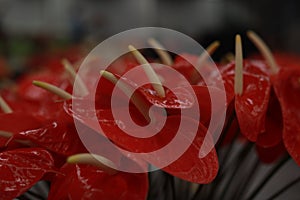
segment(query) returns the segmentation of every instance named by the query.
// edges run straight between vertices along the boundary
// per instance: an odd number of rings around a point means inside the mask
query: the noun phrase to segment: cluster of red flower
[[[98,84],[101,88],[96,95],[95,104],[98,115],[96,123],[89,118],[89,110],[73,110],[72,103],[82,104],[81,108],[91,101],[89,94],[89,86],[81,82],[82,97],[71,96],[73,85],[68,79],[65,71],[74,76],[76,74],[70,63],[66,60],[54,67],[43,69],[32,74],[27,74],[17,81],[16,85],[1,91],[0,105],[2,109],[0,116],[0,172],[0,189],[1,199],[10,200],[24,193],[40,180],[48,180],[52,183],[48,199],[146,199],[148,190],[148,180],[147,173],[129,173],[116,170],[105,165],[105,155],[98,155],[103,164],[94,159],[82,143],[77,133],[74,120],[81,122],[89,132],[98,148],[105,149],[108,144],[96,130],[100,124],[106,137],[116,145],[128,151],[137,153],[154,151],[166,145],[175,136],[179,123],[197,124],[198,130],[190,146],[178,159],[162,169],[169,174],[194,183],[207,184],[214,180],[218,172],[219,167],[217,154],[214,148],[203,158],[199,158],[199,150],[207,133],[207,127],[212,116],[210,96],[211,90],[217,95],[222,95],[222,91],[214,85],[215,75],[208,67],[207,74],[210,79],[209,83],[205,82],[194,68],[194,64],[199,62],[198,56],[184,54],[176,56],[174,63],[163,54],[164,62],[182,74],[189,81],[197,99],[191,99],[178,81],[174,82],[172,77],[165,73],[163,68],[145,71],[149,80],[159,74],[163,80],[176,89],[187,98],[179,101],[172,91],[160,85],[146,84],[136,90],[131,98],[130,111],[133,119],[137,124],[146,125],[149,121],[148,111],[152,105],[166,109],[167,118],[162,130],[150,140],[132,137],[119,127],[110,108],[113,89],[118,79],[129,89],[136,80],[122,79],[122,74],[139,65],[148,63],[131,45],[131,50],[136,57],[129,55],[123,57],[125,65],[119,66],[112,65],[101,73],[101,78]],[[257,153],[264,162],[273,162],[287,151],[300,166],[300,104],[298,100],[300,96],[300,76],[299,59],[281,55],[275,55],[275,60],[261,40],[253,32],[249,32],[249,37],[261,51],[266,61],[259,59],[242,59],[240,36],[236,37],[236,60],[226,64],[217,64],[224,82],[227,104],[226,129],[222,133],[226,137],[222,142],[225,146],[239,129],[242,134],[241,137],[255,143],[257,147]],[[182,116],[181,110],[186,109],[194,110],[195,102],[201,111],[200,124],[192,116]],[[147,167],[146,162],[155,165],[158,161],[152,157],[145,157],[146,163],[138,163],[138,167]],[[116,151],[114,164],[125,160],[129,157]],[[217,47],[215,43],[207,49],[210,54]],[[39,87],[52,91],[52,94]],[[127,98],[121,94],[119,98]],[[137,79],[144,78],[141,74]],[[120,113],[124,108],[119,107]],[[188,134],[190,130],[183,130]],[[203,55],[200,60],[204,60]]]

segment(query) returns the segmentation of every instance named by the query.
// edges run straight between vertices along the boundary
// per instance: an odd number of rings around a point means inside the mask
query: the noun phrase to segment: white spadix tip
[[[235,68],[234,85],[234,90],[236,95],[241,95],[243,91],[243,61],[242,44],[240,35],[236,35],[235,42]]]
[[[220,45],[220,42],[219,41],[215,41],[209,45],[203,53],[202,52],[198,59],[197,63],[197,67],[198,69],[201,68],[201,67],[207,60],[217,49]]]
[[[86,96],[90,93],[89,92],[86,86],[79,75],[78,76],[74,68],[70,62],[66,59],[63,59],[62,61],[63,67],[64,65],[65,70],[70,76],[72,79],[71,84],[73,84],[76,79],[76,85],[74,85],[74,87],[76,86],[75,92],[82,97]]]
[[[14,139],[13,136],[14,134],[12,132],[4,131],[0,130],[0,137],[2,137],[8,139],[6,143],[4,144],[5,148],[12,140],[19,143],[27,146],[32,146],[32,142],[29,140],[17,139],[13,140]]]
[[[51,84],[41,81],[33,81],[32,84],[36,86],[44,89],[54,94],[55,94],[60,97],[67,100],[72,98],[72,95],[69,93]]]
[[[114,84],[115,84],[119,81],[118,80],[115,75],[110,72],[103,70],[101,70],[100,73],[101,77],[102,76],[113,83]]]
[[[209,45],[206,49],[206,50],[211,56],[213,54],[220,45],[220,42],[219,41],[215,41]]]
[[[9,138],[13,136],[13,133],[5,131],[0,130],[0,136],[5,138]]]
[[[67,72],[68,72],[70,76],[74,79],[76,78],[76,72],[73,67],[71,63],[66,59],[64,59],[63,58],[62,63],[66,71]]]
[[[148,108],[147,104],[140,96],[136,95],[134,95],[134,89],[127,85],[123,80],[119,79],[113,74],[107,71],[103,70],[101,70],[100,73],[100,75],[114,84],[122,91],[123,91],[128,98],[129,98],[139,111],[144,117],[149,123],[151,120],[148,114]]]
[[[118,171],[113,168],[116,168],[115,164],[111,161],[104,157],[99,155],[86,153],[81,153],[83,154],[76,154],[71,156],[67,158],[67,163],[74,164],[86,164],[95,166],[99,168],[107,173],[112,175],[117,173]]]
[[[262,39],[262,38],[255,33],[256,32],[249,30],[251,31],[247,31],[247,35],[248,37],[254,44],[263,56],[266,61],[270,67],[271,68],[271,72],[272,74],[276,74],[279,70],[279,68],[272,53],[270,49]]]
[[[128,48],[133,54],[137,60],[142,66],[143,64],[143,68],[146,74],[154,89],[159,97],[164,98],[165,96],[165,92],[161,82],[159,78],[149,63],[145,58],[136,48],[131,45],[129,45]]]
[[[0,96],[0,107],[3,111],[5,113],[12,113],[13,112],[11,108],[4,99]]]
[[[162,44],[161,44],[156,40],[153,38],[149,38],[148,41],[149,45],[154,48],[154,49],[159,56],[163,64],[170,66],[173,64],[172,58],[170,54],[166,51]]]

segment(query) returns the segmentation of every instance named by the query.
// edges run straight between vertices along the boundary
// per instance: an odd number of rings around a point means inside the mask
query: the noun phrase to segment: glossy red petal
[[[49,122],[44,124],[39,128],[21,132],[13,137],[16,140],[22,140],[29,141],[33,144],[44,148],[52,152],[65,156],[69,156],[78,153],[86,152],[86,151],[77,133],[76,129],[73,124],[67,124],[61,121],[52,121],[54,122],[49,121]]]
[[[282,111],[283,119],[283,138],[284,144],[287,150],[296,162],[300,165],[300,123],[299,125],[300,119],[300,103],[299,99],[300,95],[300,72],[299,68],[282,68],[276,76],[274,76],[273,82],[275,91],[280,103]]]
[[[136,72],[139,76],[132,74],[122,77],[114,75],[130,88],[133,90],[139,85],[138,89],[135,91],[135,95],[138,95],[142,100],[146,106],[154,105],[160,107],[168,109],[173,109],[190,108],[195,103],[192,95],[193,90],[184,86],[189,86],[188,82],[184,80],[183,76],[176,74],[174,71],[168,73],[172,73],[172,75],[167,77],[168,71],[162,68],[156,70],[158,74],[163,77],[163,84],[164,84],[171,88],[165,88],[166,97],[162,98],[158,96],[156,92],[153,88],[151,84],[145,84],[141,85],[141,83],[148,79],[144,72],[139,67]],[[96,103],[98,106],[98,108],[110,108],[111,103],[111,99],[114,89],[116,90],[114,98],[118,98],[119,101],[127,102],[128,97],[117,87],[109,81],[104,78],[101,78],[98,84],[97,88],[97,92],[95,96]]]
[[[235,110],[237,118],[238,119],[241,132],[251,141],[256,142],[259,135],[265,131],[266,115],[267,110],[270,96],[271,84],[268,76],[265,71],[266,66],[263,62],[259,61],[246,60],[243,64],[243,91],[242,95],[235,95]],[[230,98],[232,96],[234,85],[235,63],[233,62],[225,66],[221,66],[220,69],[223,79],[226,92]]]
[[[201,77],[197,71],[194,66],[196,66],[199,56],[197,56],[189,54],[183,54],[175,57],[174,63],[172,66],[173,68],[179,72],[192,84],[194,84],[199,81],[200,77]]]
[[[204,144],[204,138],[208,133],[206,128],[201,124],[199,124],[197,133],[194,139],[191,144],[185,152],[176,160],[172,163],[166,167],[161,169],[179,178],[192,182],[202,184],[206,184],[212,182],[216,176],[218,172],[219,167],[218,158],[216,152],[214,148],[204,157],[200,159],[199,155],[201,147],[210,144]],[[187,118],[183,119],[183,123],[187,123],[192,126],[197,122]],[[189,140],[191,136],[188,134],[193,134],[189,130],[185,130],[186,134],[186,140]],[[213,142],[210,139],[209,143]]]
[[[19,81],[17,93],[20,98],[37,103],[52,102],[59,99],[56,95],[49,92],[45,90],[35,86],[32,83],[34,80],[43,81],[57,86],[64,90],[68,90],[67,91],[72,93],[72,88],[68,79],[66,78],[62,78],[62,76],[57,76],[57,73],[54,73],[50,71],[47,71],[39,73],[25,76],[24,78]]]
[[[104,199],[133,200],[141,200],[146,199],[148,190],[148,181],[147,174],[133,174],[122,172],[112,175],[107,174],[100,169],[93,166],[85,165],[73,165],[67,164],[61,168],[61,172],[64,175],[57,175],[56,179],[53,181],[49,195],[49,200],[66,199],[79,199],[83,200],[96,199]]]
[[[256,144],[260,146],[265,148],[269,148],[278,145],[281,141],[282,143],[283,124],[282,113],[280,105],[276,95],[275,94],[273,88],[271,91],[270,98],[266,115],[266,120],[265,131],[259,135]]]
[[[63,115],[51,120],[39,120],[35,117],[29,114],[17,112],[7,114],[0,114],[0,118],[1,122],[0,126],[0,130],[13,133],[13,136],[10,140],[12,142],[16,140],[26,141],[30,141],[30,145],[38,146],[43,147],[53,152],[66,156],[81,152],[85,150],[77,134],[76,129],[72,121],[71,122],[66,119],[65,113],[62,113]],[[9,140],[3,138],[2,145],[6,145]],[[6,143],[3,142],[6,141]]]
[[[124,55],[120,57],[111,64],[107,69],[110,72],[118,75],[122,75],[130,70],[135,67],[140,65],[130,51],[129,53]]]
[[[1,120],[0,126],[0,130],[6,132],[8,132],[14,135],[24,131],[29,131],[33,129],[38,128],[42,126],[42,123],[36,118],[26,113],[16,112],[12,113],[4,113],[0,114],[0,122]],[[8,138],[4,139],[1,141],[5,140],[8,141]],[[2,145],[4,144],[5,146],[4,142]]]
[[[9,151],[1,152],[0,155],[0,191],[2,200],[10,200],[20,195],[25,192],[30,188],[37,182],[48,172],[54,171],[54,162],[51,155],[45,150],[37,148],[29,148],[25,149],[20,149]]]
[[[300,62],[299,55],[291,53],[281,52],[272,52],[273,55],[277,63],[280,68],[298,68]],[[251,58],[262,60],[263,60],[263,58],[261,54],[254,54],[256,55],[252,55]]]
[[[193,85],[197,84],[200,80],[201,82],[203,76],[207,77],[212,73],[213,69],[211,65],[214,65],[214,63],[207,62],[205,63],[201,63],[201,75],[197,69],[199,66],[198,67],[199,56],[188,54],[181,54],[177,56],[176,55],[173,66],[171,67],[173,68],[179,72]]]
[[[266,77],[260,76],[253,76],[248,74],[244,74],[244,85],[243,94],[240,96],[236,94],[235,101],[235,108],[237,117],[239,122],[241,133],[245,135],[249,140],[253,142],[257,141],[257,137],[263,132],[265,131],[265,122],[268,105],[270,94],[270,87],[271,89],[270,81]]]
[[[162,129],[157,133],[156,132],[155,127],[144,129],[143,133],[139,132],[133,127],[127,125],[126,121],[122,122],[122,120],[114,118],[110,109],[102,110],[96,110],[98,119],[93,121],[92,117],[86,112],[89,110],[81,109],[85,112],[74,112],[69,106],[69,112],[75,114],[75,117],[88,126],[94,129],[94,130],[103,134],[111,140],[118,146],[130,152],[141,153],[152,152],[160,149],[164,147],[172,141],[177,133],[179,124],[184,124],[184,133],[186,133],[185,137],[180,140],[181,144],[186,142],[190,143],[190,147],[173,163],[168,166],[164,170],[173,175],[186,180],[199,183],[207,183],[212,181],[216,175],[218,170],[218,159],[214,147],[207,156],[201,159],[199,157],[199,150],[207,133],[207,129],[202,124],[197,122],[190,118],[184,117],[177,115],[167,117],[167,120]],[[175,150],[170,151],[162,155],[158,155],[145,158],[148,162],[158,166],[162,160],[165,160],[165,156],[171,155]],[[126,133],[133,133],[142,135],[145,134],[151,134],[152,132],[156,133],[155,135],[151,137],[145,138],[135,137]],[[189,127],[194,127],[198,127],[198,131],[194,140],[191,135],[192,133]],[[126,113],[124,108],[118,108],[118,112],[122,117]],[[131,116],[137,120],[140,120],[136,113]],[[99,125],[101,126],[102,130],[99,130]],[[180,170],[180,166],[182,166],[182,170]],[[131,110],[134,112],[135,109]],[[181,149],[177,146],[179,150]]]
[[[228,105],[223,105],[228,103],[227,102],[223,102],[226,92],[223,91],[217,88],[208,86],[192,86],[193,91],[196,97],[196,100],[193,106],[194,107],[189,108],[187,113],[190,114],[188,116],[193,118],[195,119],[192,114],[196,115],[196,117],[199,111],[200,118],[200,122],[207,127],[212,117],[212,106],[215,106],[214,109],[215,113],[213,114],[217,115],[222,116],[223,108],[228,107]],[[212,104],[211,99],[215,99],[215,104],[213,105]]]
[[[105,134],[118,145],[132,152],[152,152],[155,150],[160,150],[170,143],[173,138],[173,141],[176,133],[177,135],[178,127],[176,124],[184,124],[184,130],[180,130],[185,133],[185,137],[180,139],[180,144],[178,143],[176,147],[179,151],[184,151],[181,156],[176,159],[166,167],[163,170],[175,176],[188,181],[199,183],[210,183],[215,177],[218,170],[218,160],[214,147],[206,157],[199,159],[199,151],[203,144],[204,138],[208,134],[206,128],[202,125],[198,123],[199,129],[194,139],[193,139],[191,130],[188,128],[197,126],[197,122],[189,118],[181,117],[176,115],[168,117],[167,121],[163,129],[153,137],[144,139],[145,138],[138,138],[130,136],[123,132],[112,127],[112,124],[109,124],[107,129],[102,126]],[[155,166],[159,166],[168,156],[168,158],[174,155],[175,147],[172,149],[164,149],[166,150],[163,154],[145,155],[145,160],[154,165]],[[190,145],[185,152],[181,144],[188,142]]]

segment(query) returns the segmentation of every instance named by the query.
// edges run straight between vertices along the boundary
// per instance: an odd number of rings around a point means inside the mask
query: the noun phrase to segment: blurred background
[[[221,46],[212,57],[218,62],[227,52],[234,52],[234,36],[238,33],[242,34],[244,51],[245,56],[257,51],[245,36],[245,32],[250,29],[259,33],[274,51],[287,52],[295,54],[300,53],[300,2],[296,0],[276,1],[266,0],[262,1],[256,0],[247,0],[243,1],[235,0],[83,0],[0,0],[0,79],[12,80],[18,77],[30,69],[54,65],[59,63],[63,57],[75,62],[82,58],[98,44],[107,38],[122,31],[137,27],[154,26],[173,29],[181,32],[195,39],[204,47],[216,40],[221,41]],[[0,81],[0,89],[3,88],[3,81]]]
[[[69,48],[74,50],[84,46],[87,52],[104,39],[127,29],[146,26],[156,26],[174,29],[190,36],[200,42],[204,47],[215,40],[220,40],[222,45],[214,56],[216,60],[226,53],[233,50],[233,39],[236,32],[244,35],[246,30],[253,29],[263,37],[273,50],[300,53],[300,31],[300,2],[296,0],[276,1],[266,0],[262,1],[254,0],[239,1],[235,0],[137,0],[62,0],[0,0],[0,65],[7,65],[14,71],[14,75],[22,72],[29,59],[33,55],[39,54],[45,51],[49,54],[58,49]],[[255,50],[248,40],[244,39],[245,54],[248,54]]]

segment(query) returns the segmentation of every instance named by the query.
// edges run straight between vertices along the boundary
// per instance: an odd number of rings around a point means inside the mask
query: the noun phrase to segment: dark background
[[[38,41],[45,38],[55,40],[73,43],[87,41],[95,44],[114,34],[124,30],[136,27],[149,26],[159,26],[174,29],[182,32],[198,40],[204,46],[216,39],[220,40],[223,45],[223,52],[232,49],[234,36],[237,32],[243,34],[247,29],[252,29],[258,32],[267,42],[274,49],[285,51],[300,52],[300,24],[300,3],[296,0],[279,1],[263,0],[247,0],[243,1],[237,0],[144,0],[83,0],[0,0],[0,34],[1,49],[3,53],[9,54],[9,50],[7,47],[11,45],[11,40],[17,40],[25,42],[21,39],[28,38]],[[3,46],[5,42],[9,43],[4,50]]]

